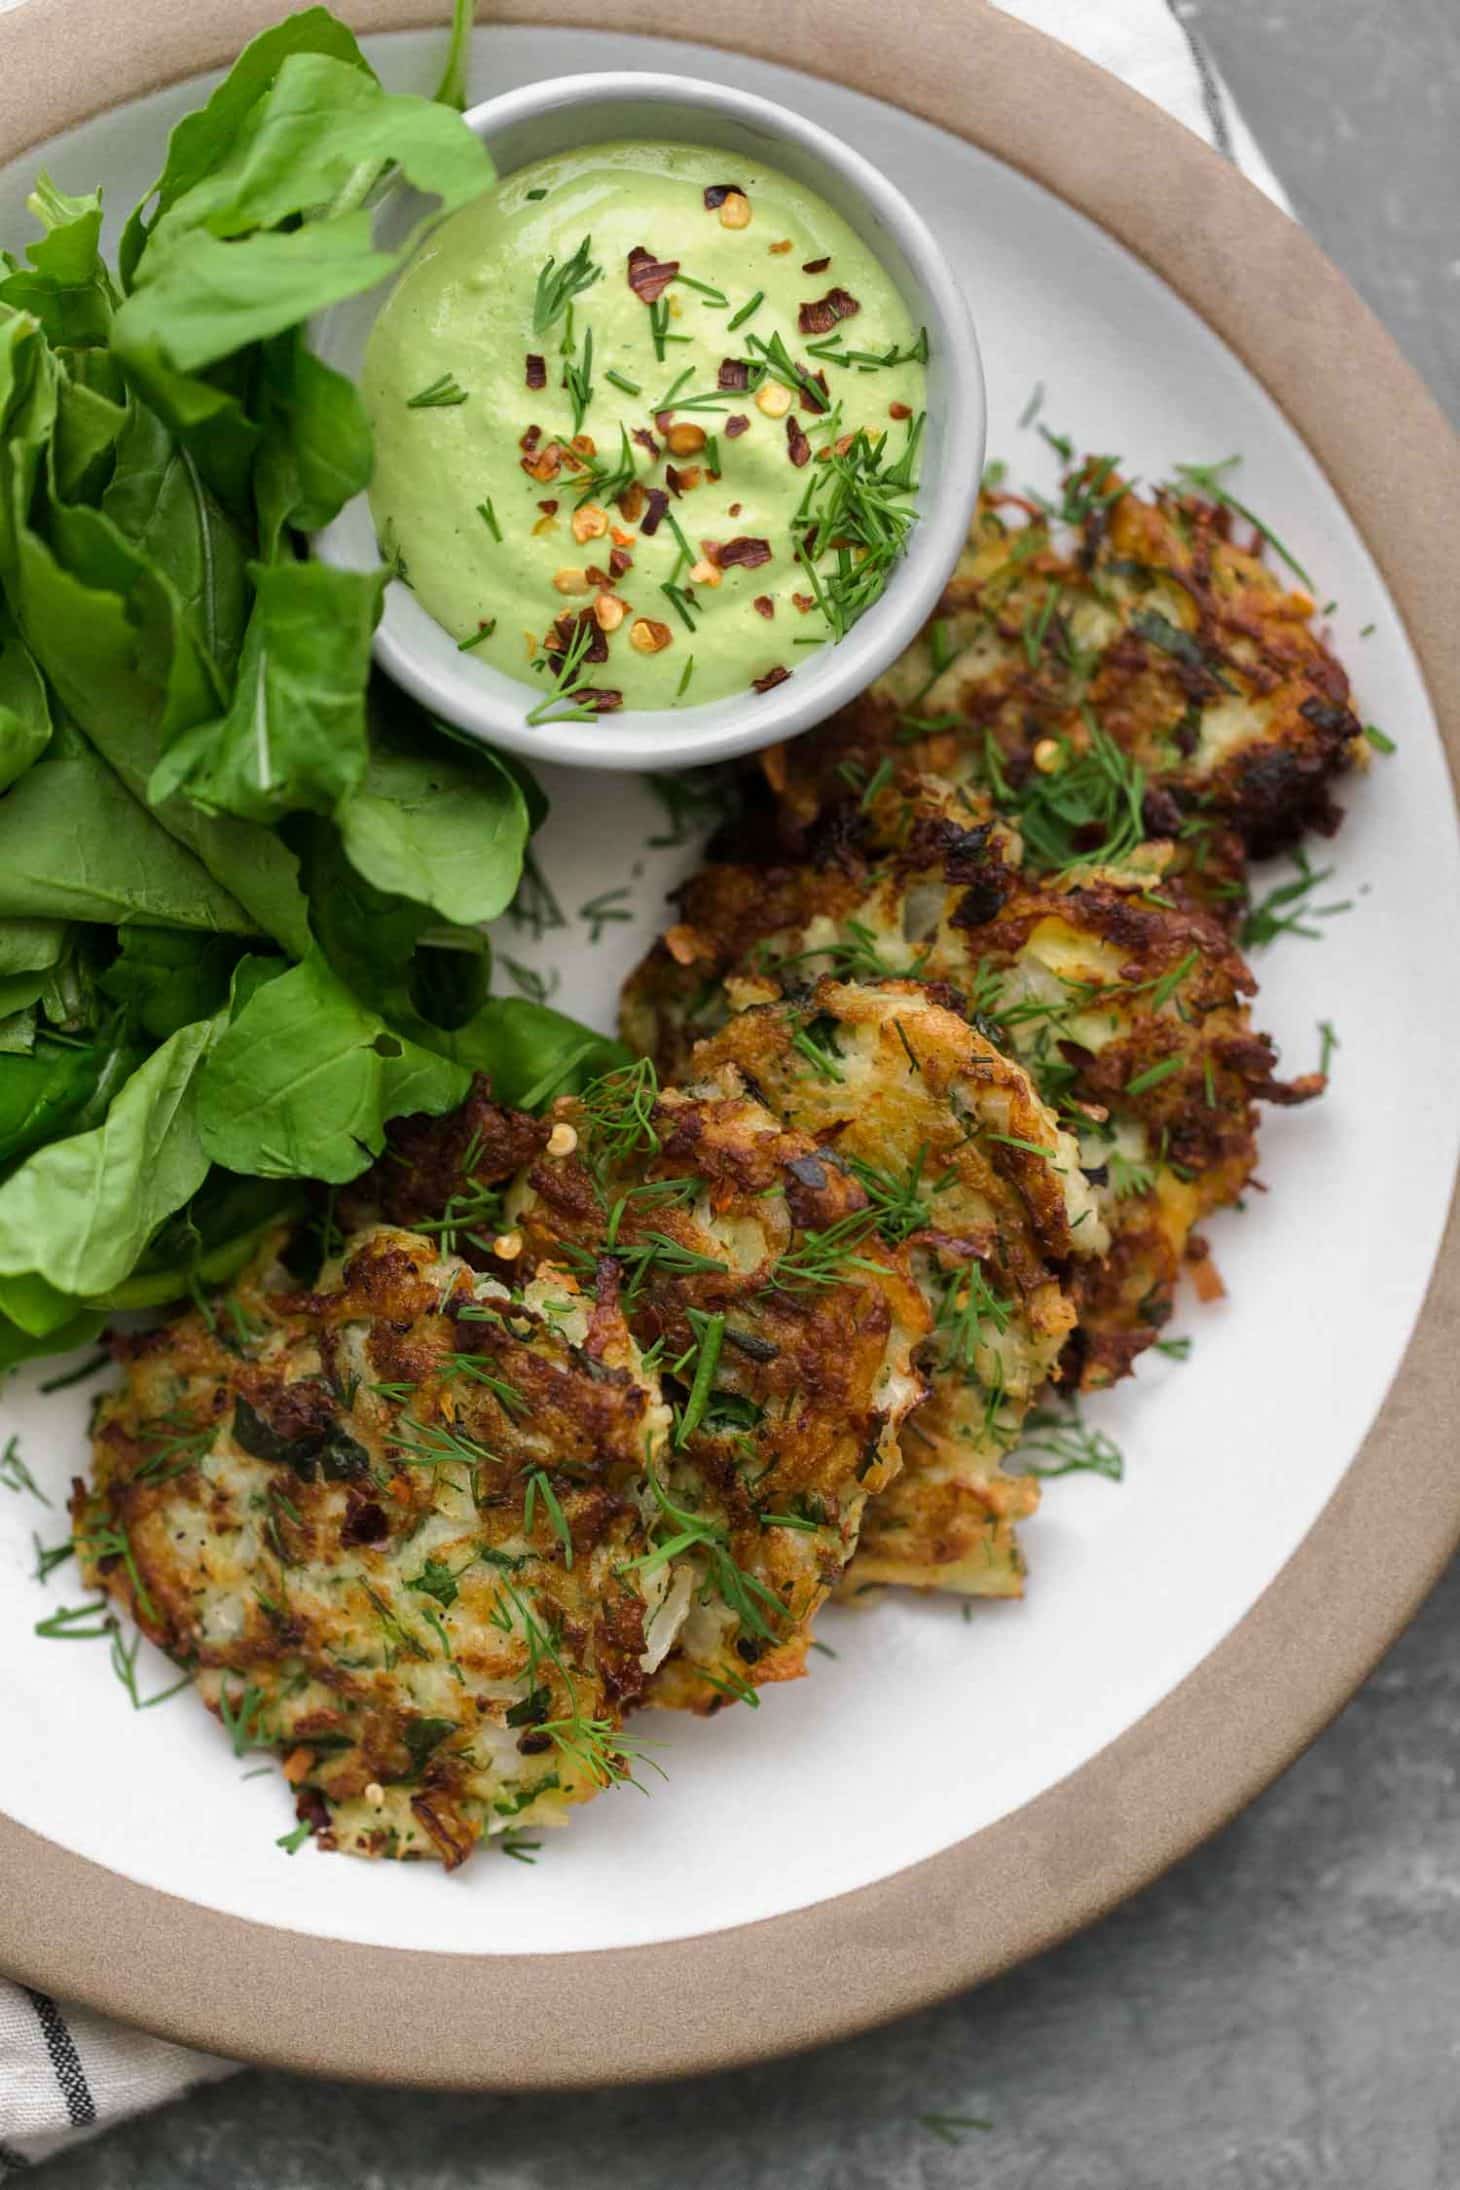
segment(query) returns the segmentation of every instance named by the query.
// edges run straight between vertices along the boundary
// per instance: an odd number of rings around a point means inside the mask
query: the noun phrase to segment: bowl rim
[[[969,301],[932,229],[902,191],[857,149],[776,101],[702,78],[658,70],[623,70],[555,77],[502,93],[468,110],[463,120],[490,149],[493,135],[554,115],[644,102],[725,117],[797,149],[857,200],[891,236],[917,289],[923,320],[932,330],[942,380],[937,469],[922,468],[916,524],[888,588],[840,640],[830,640],[768,693],[745,692],[695,707],[623,711],[582,723],[527,725],[523,718],[536,689],[523,681],[515,703],[479,679],[481,666],[432,642],[429,656],[420,643],[419,624],[430,616],[388,587],[374,645],[378,666],[425,707],[469,736],[540,762],[613,771],[676,769],[720,762],[800,734],[861,693],[898,657],[933,613],[967,539],[982,471],[988,417],[982,363]],[[314,551],[327,563],[353,564],[347,540],[358,533],[361,496],[314,539]],[[322,315],[311,332],[319,345],[346,306]],[[378,311],[394,284],[372,293]]]
[[[1384,1406],[1328,1506],[1262,1598],[1173,1694],[1062,1783],[944,1853],[858,1892],[752,1926],[647,1948],[480,1960],[322,1941],[216,1913],[126,1880],[0,1817],[0,1873],[18,1888],[0,1896],[0,1965],[19,1978],[184,2043],[315,2074],[450,2089],[584,2088],[721,2069],[796,2052],[873,2027],[997,1975],[1102,1916],[1218,1831],[1320,1734],[1412,1618],[1460,1540],[1453,1344],[1460,1325],[1460,1213],[1453,1200],[1429,1291]],[[1263,386],[1314,456],[1372,553],[1416,652],[1438,720],[1453,787],[1460,774],[1460,551],[1450,519],[1460,493],[1460,442],[1375,315],[1308,235],[1180,124],[1055,41],[974,0],[928,0],[913,44],[884,0],[843,0],[835,12],[742,0],[719,44],[896,103],[1027,175],[1100,225],[1197,312]],[[119,46],[112,0],[31,0],[5,20],[6,70],[0,73],[0,160],[8,162],[90,115],[219,65],[277,15],[277,0],[135,0]],[[714,44],[697,0],[634,0],[615,28]],[[440,26],[438,0],[341,0],[354,26],[367,33]],[[599,28],[584,0],[509,0],[492,19],[559,28]]]

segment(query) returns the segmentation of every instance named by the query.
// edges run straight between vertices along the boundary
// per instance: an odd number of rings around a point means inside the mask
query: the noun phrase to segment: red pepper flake
[[[629,524],[637,523],[645,503],[645,491],[641,483],[636,480],[628,485],[617,499],[616,506]]]
[[[703,193],[703,201],[706,210],[716,210],[723,204],[726,198],[732,194],[746,195],[741,186],[735,183],[721,183],[706,186]]]
[[[542,430],[539,425],[531,424],[520,438],[518,447],[525,452],[533,452],[541,441]]]
[[[547,371],[545,359],[541,354],[528,353],[526,357],[526,386],[533,390],[543,390],[547,385]]]
[[[609,563],[610,583],[625,575],[633,564],[633,558],[624,550],[616,546],[610,552]]]
[[[790,252],[793,247],[792,239],[787,238],[770,244],[768,248],[771,255],[782,255]]]
[[[697,488],[703,476],[703,468],[697,464],[680,469],[669,463],[665,473],[667,483],[677,497],[681,497]]]
[[[601,714],[615,712],[623,706],[623,695],[621,690],[609,688],[577,687],[571,694],[573,705],[584,707],[595,713]]]
[[[804,374],[801,384],[799,400],[801,409],[819,415],[830,409],[829,388],[824,371],[819,371],[814,375]]]
[[[744,414],[733,414],[726,420],[723,431],[725,438],[733,439],[747,431],[750,424],[748,416]]]
[[[556,515],[561,503],[556,499],[545,499],[539,501],[537,506],[544,515],[551,516]]]
[[[797,468],[804,467],[810,459],[811,453],[810,443],[793,413],[786,418],[786,430],[790,462]]]
[[[803,334],[820,336],[828,333],[840,322],[857,314],[861,308],[858,300],[843,287],[833,287],[820,299],[801,303],[798,315],[798,330]]]
[[[744,359],[725,357],[719,367],[717,385],[722,390],[743,391],[748,389],[750,378],[749,363]]]
[[[902,401],[893,401],[888,408],[888,414],[893,420],[904,421],[912,416],[911,407]]]
[[[589,584],[600,590],[608,589],[612,582],[608,574],[599,566],[591,564],[584,571]]]
[[[773,557],[768,539],[752,536],[738,536],[719,548],[717,559],[721,568],[738,567],[750,569],[768,563]]]
[[[764,675],[753,680],[753,689],[760,693],[766,692],[787,681],[792,673],[783,666],[778,665],[767,671]]]
[[[651,487],[644,490],[649,507],[640,524],[640,531],[643,536],[651,537],[656,533],[669,509],[670,495],[662,489]]]
[[[673,415],[672,410],[662,409],[654,413],[655,424],[661,435],[667,435],[671,426]]]
[[[795,591],[791,597],[794,606],[803,614],[808,612],[816,605],[814,596]]]
[[[631,437],[638,445],[645,449],[651,461],[657,461],[660,453],[659,445],[647,428],[634,428]]]
[[[521,468],[534,478],[544,483],[554,480],[561,471],[564,452],[556,441],[548,442],[539,453],[524,455],[521,459]]]
[[[544,651],[555,654],[564,652],[573,640],[576,630],[587,629],[588,644],[582,660],[595,664],[608,661],[608,641],[591,608],[586,607],[575,614],[569,612],[557,617],[544,644]]]
[[[679,273],[679,261],[659,261],[644,246],[635,246],[627,256],[627,279],[635,294],[647,305],[656,302]]]
[[[771,619],[774,615],[774,600],[769,596],[764,594],[754,598],[752,605],[756,612],[766,619]]]
[[[825,271],[831,263],[829,255],[804,262],[801,270],[808,274],[818,274]]]
[[[340,1541],[343,1548],[379,1544],[387,1540],[390,1530],[384,1510],[378,1503],[364,1501],[354,1490],[346,1490],[348,1509],[340,1530]]]
[[[728,506],[728,513],[732,518],[740,516],[743,505],[737,501]]]

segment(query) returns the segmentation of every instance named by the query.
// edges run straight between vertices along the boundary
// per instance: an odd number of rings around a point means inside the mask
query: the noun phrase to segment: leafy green
[[[261,823],[302,808],[326,813],[361,784],[367,761],[365,697],[372,638],[383,592],[384,572],[358,573],[291,561],[250,567],[256,593],[231,706],[224,717],[200,725],[171,744],[150,777],[149,796],[159,806],[181,790],[203,809]]]
[[[31,270],[19,269],[0,282],[0,299],[17,309],[33,313],[53,344],[72,346],[106,342],[116,297],[99,252],[102,212],[100,191],[78,198],[62,193],[43,172],[26,206],[46,232],[26,248]]]
[[[38,1037],[28,1054],[0,1054],[0,1164],[8,1164],[64,1134],[84,1129],[103,1117],[107,1105],[146,1055],[145,1046],[124,1032],[100,1035],[90,1042],[49,1043]]]
[[[113,471],[100,507],[139,554],[171,584],[190,619],[195,638],[221,675],[235,670],[248,613],[247,547],[238,530],[203,480],[193,456],[144,404],[134,401],[118,438]]]
[[[188,850],[174,840],[128,792],[101,759],[77,740],[71,753],[47,757],[32,768],[0,803],[0,918],[72,919],[122,924],[134,921],[211,932],[248,934],[253,923]]]
[[[310,533],[326,525],[352,497],[368,486],[372,463],[371,435],[362,400],[354,384],[313,356],[297,330],[263,347],[258,394],[263,433],[254,471],[261,560],[273,560],[283,552],[287,528]]]
[[[198,1069],[225,1031],[223,1013],[177,1032],[137,1069],[117,1095],[99,1127],[38,1149],[0,1186],[0,1275],[36,1274],[60,1292],[76,1296],[102,1294],[128,1277],[158,1226],[201,1185],[209,1167],[196,1115]]]
[[[466,108],[467,102],[471,36],[474,16],[474,0],[453,0],[453,16],[450,42],[447,57],[434,97],[437,102],[461,111]]]
[[[629,1051],[615,1039],[598,1034],[550,1007],[521,997],[492,998],[450,1042],[452,1053],[464,1064],[489,1075],[496,1100],[511,1106],[537,1109],[559,1094],[580,1092],[591,1081],[634,1062]]]
[[[515,893],[530,828],[527,806],[519,780],[487,750],[454,753],[444,746],[432,753],[374,752],[363,786],[339,806],[337,818],[345,849],[356,868],[378,889],[426,904],[448,920],[465,925],[490,920],[503,913]]]
[[[16,782],[46,749],[51,737],[50,716],[41,675],[0,599],[0,793]]]
[[[217,1013],[228,1001],[231,978],[242,947],[234,938],[202,937],[171,928],[128,926],[118,932],[118,956],[99,978],[103,994],[128,1010],[133,1024],[155,1041],[164,1041],[188,1024]]]
[[[340,1184],[356,1176],[383,1150],[388,1119],[407,1112],[443,1113],[463,1100],[470,1082],[467,1070],[395,1034],[340,983],[319,952],[315,952],[254,995],[224,1034],[203,1073],[198,1112],[203,1144],[215,1163],[263,1177],[313,1177]]]

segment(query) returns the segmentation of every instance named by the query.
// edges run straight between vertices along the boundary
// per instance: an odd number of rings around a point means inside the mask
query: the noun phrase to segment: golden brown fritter
[[[206,1320],[199,1312],[117,1345],[126,1379],[98,1412],[92,1487],[77,1485],[72,1513],[87,1578],[122,1603],[150,1637],[188,1667],[236,1743],[280,1753],[303,1820],[325,1845],[373,1856],[435,1856],[454,1868],[487,1833],[560,1822],[570,1807],[631,1774],[633,1753],[618,1731],[683,1620],[683,1592],[650,1546],[659,1513],[648,1484],[664,1453],[669,1413],[625,1326],[614,1264],[580,1278],[545,1267],[518,1296],[417,1235],[383,1227],[358,1234],[312,1292],[296,1291],[270,1251]]]
[[[1343,670],[1313,628],[1314,602],[1237,541],[1229,507],[1160,488],[1148,499],[1128,488],[1105,459],[1091,459],[1067,480],[1057,522],[1017,496],[984,495],[967,548],[932,621],[914,647],[863,695],[819,730],[763,757],[775,809],[774,841],[798,857],[849,840],[872,852],[900,843],[906,802],[921,803],[929,777],[979,799],[990,797],[1017,822],[1036,791],[1035,826],[1050,803],[1040,770],[1055,756],[1067,774],[1108,739],[1148,837],[1176,839],[1180,865],[1204,877],[1215,900],[1240,901],[1242,856],[1263,856],[1337,823],[1332,779],[1369,758]],[[1087,852],[1100,849],[1099,822],[1089,823]],[[1032,831],[1030,863],[1050,863]]]
[[[1122,1375],[1167,1319],[1193,1225],[1238,1195],[1255,1164],[1256,1101],[1298,1101],[1322,1088],[1319,1076],[1279,1083],[1271,1042],[1251,1029],[1246,999],[1256,984],[1223,927],[1202,909],[1163,885],[1159,871],[1077,869],[1062,879],[1034,879],[1006,863],[996,828],[924,827],[905,856],[876,867],[703,868],[681,892],[681,918],[626,984],[622,1021],[625,1038],[669,1072],[683,1071],[694,1040],[719,1028],[739,1003],[763,999],[766,979],[789,990],[827,968],[863,979],[910,976],[947,985],[982,1032],[1028,1068],[1042,1097],[1075,1133],[1111,1244],[1103,1261],[1083,1263],[1072,1279],[1080,1320],[1064,1366],[1089,1389]]]
[[[733,1065],[779,1118],[815,1136],[821,1160],[849,1171],[870,1197],[869,1218],[887,1244],[907,1248],[934,1325],[922,1358],[931,1396],[903,1427],[903,1471],[867,1507],[850,1582],[892,1581],[984,1594],[1016,1594],[1022,1574],[1010,1522],[1036,1504],[1035,1485],[1002,1477],[999,1464],[1018,1439],[1027,1411],[1056,1365],[1075,1318],[1060,1275],[1072,1260],[1099,1252],[1106,1238],[1072,1140],[1037,1095],[1027,1074],[921,983],[900,980],[865,987],[822,979],[804,997],[743,1009],[695,1053],[697,1072]]]
[[[728,1062],[704,1072],[688,1090],[659,1089],[648,1065],[613,1075],[555,1108],[556,1136],[508,1197],[526,1260],[614,1261],[623,1273],[623,1310],[673,1404],[674,1422],[658,1485],[661,1551],[694,1571],[688,1616],[675,1648],[649,1684],[649,1702],[703,1710],[804,1669],[813,1615],[852,1557],[866,1501],[886,1486],[899,1466],[898,1428],[925,1388],[913,1361],[928,1332],[928,1314],[904,1250],[879,1238],[863,1186],[820,1154],[814,1137],[781,1124]]]

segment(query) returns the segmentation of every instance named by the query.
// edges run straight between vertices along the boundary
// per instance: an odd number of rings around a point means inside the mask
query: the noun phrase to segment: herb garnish
[[[406,408],[456,407],[468,401],[467,392],[460,387],[451,373],[444,372],[436,379],[407,400]]]
[[[603,269],[591,258],[591,235],[585,235],[572,256],[561,263],[551,256],[539,272],[534,303],[533,324],[534,333],[541,336],[567,311],[573,299],[602,278]]]

